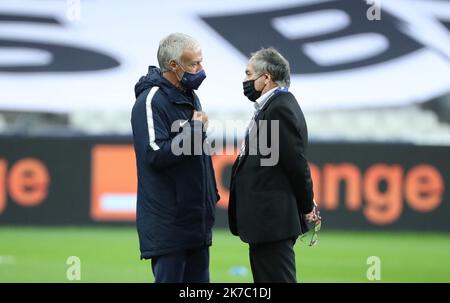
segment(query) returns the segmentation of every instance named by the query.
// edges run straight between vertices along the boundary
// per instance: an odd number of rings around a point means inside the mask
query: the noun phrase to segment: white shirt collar
[[[258,110],[262,108],[267,101],[271,96],[274,91],[278,88],[280,87],[276,86],[262,95],[255,101],[254,106],[256,110]]]

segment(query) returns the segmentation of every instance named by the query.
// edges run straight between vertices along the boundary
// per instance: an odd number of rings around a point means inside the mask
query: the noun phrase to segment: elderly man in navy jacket
[[[161,40],[157,55],[159,67],[150,66],[147,75],[140,78],[135,88],[136,101],[133,108],[131,119],[138,174],[137,203],[137,227],[140,245],[141,259],[151,259],[155,282],[209,282],[209,247],[212,241],[212,227],[214,222],[215,206],[219,198],[211,158],[204,149],[206,137],[207,116],[202,110],[200,102],[194,91],[198,88],[206,76],[202,66],[202,53],[199,43],[189,35],[174,33]]]

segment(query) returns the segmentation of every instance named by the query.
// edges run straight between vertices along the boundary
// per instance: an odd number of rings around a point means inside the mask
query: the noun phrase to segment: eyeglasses
[[[312,236],[310,241],[309,242],[308,246],[312,246],[310,247],[317,245],[319,241],[318,240],[318,232],[320,231],[321,227],[321,222],[320,220],[315,223]],[[306,242],[302,240],[305,238],[306,238],[307,234],[305,234],[300,237],[300,240],[305,243]]]

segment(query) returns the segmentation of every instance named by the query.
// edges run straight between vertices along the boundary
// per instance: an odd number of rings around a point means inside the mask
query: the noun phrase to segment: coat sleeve
[[[195,153],[194,151],[201,151],[204,136],[202,123],[200,121],[188,120],[180,132],[178,127],[175,131],[179,133],[175,137],[171,136],[172,130],[172,126],[162,111],[159,107],[157,102],[147,102],[145,109],[141,114],[139,119],[136,117],[132,119],[135,147],[140,155],[142,155],[146,163],[158,169],[163,169],[172,166]],[[191,154],[174,152],[172,145],[176,141],[178,149],[185,151],[184,145],[189,143]]]
[[[312,181],[309,166],[305,154],[305,147],[307,143],[301,134],[300,127],[301,124],[296,114],[293,107],[287,104],[290,100],[284,100],[280,99],[276,106],[269,112],[269,120],[279,120],[279,164],[288,177],[295,194],[299,210],[303,215],[311,212],[314,206],[313,198],[314,198]]]

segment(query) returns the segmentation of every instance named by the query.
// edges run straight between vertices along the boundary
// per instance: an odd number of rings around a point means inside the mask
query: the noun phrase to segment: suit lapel
[[[258,129],[258,123],[264,116],[266,110],[270,104],[271,103],[280,95],[282,95],[280,93],[276,94],[275,94],[267,100],[263,107],[255,118],[255,123],[253,132],[249,132],[249,141],[255,137],[256,135],[257,137]],[[233,174],[233,176],[237,173],[240,167],[242,167],[243,163],[244,163],[246,158],[247,158],[247,154],[245,154],[241,157],[238,156],[237,160],[236,158],[236,166],[235,171]]]

